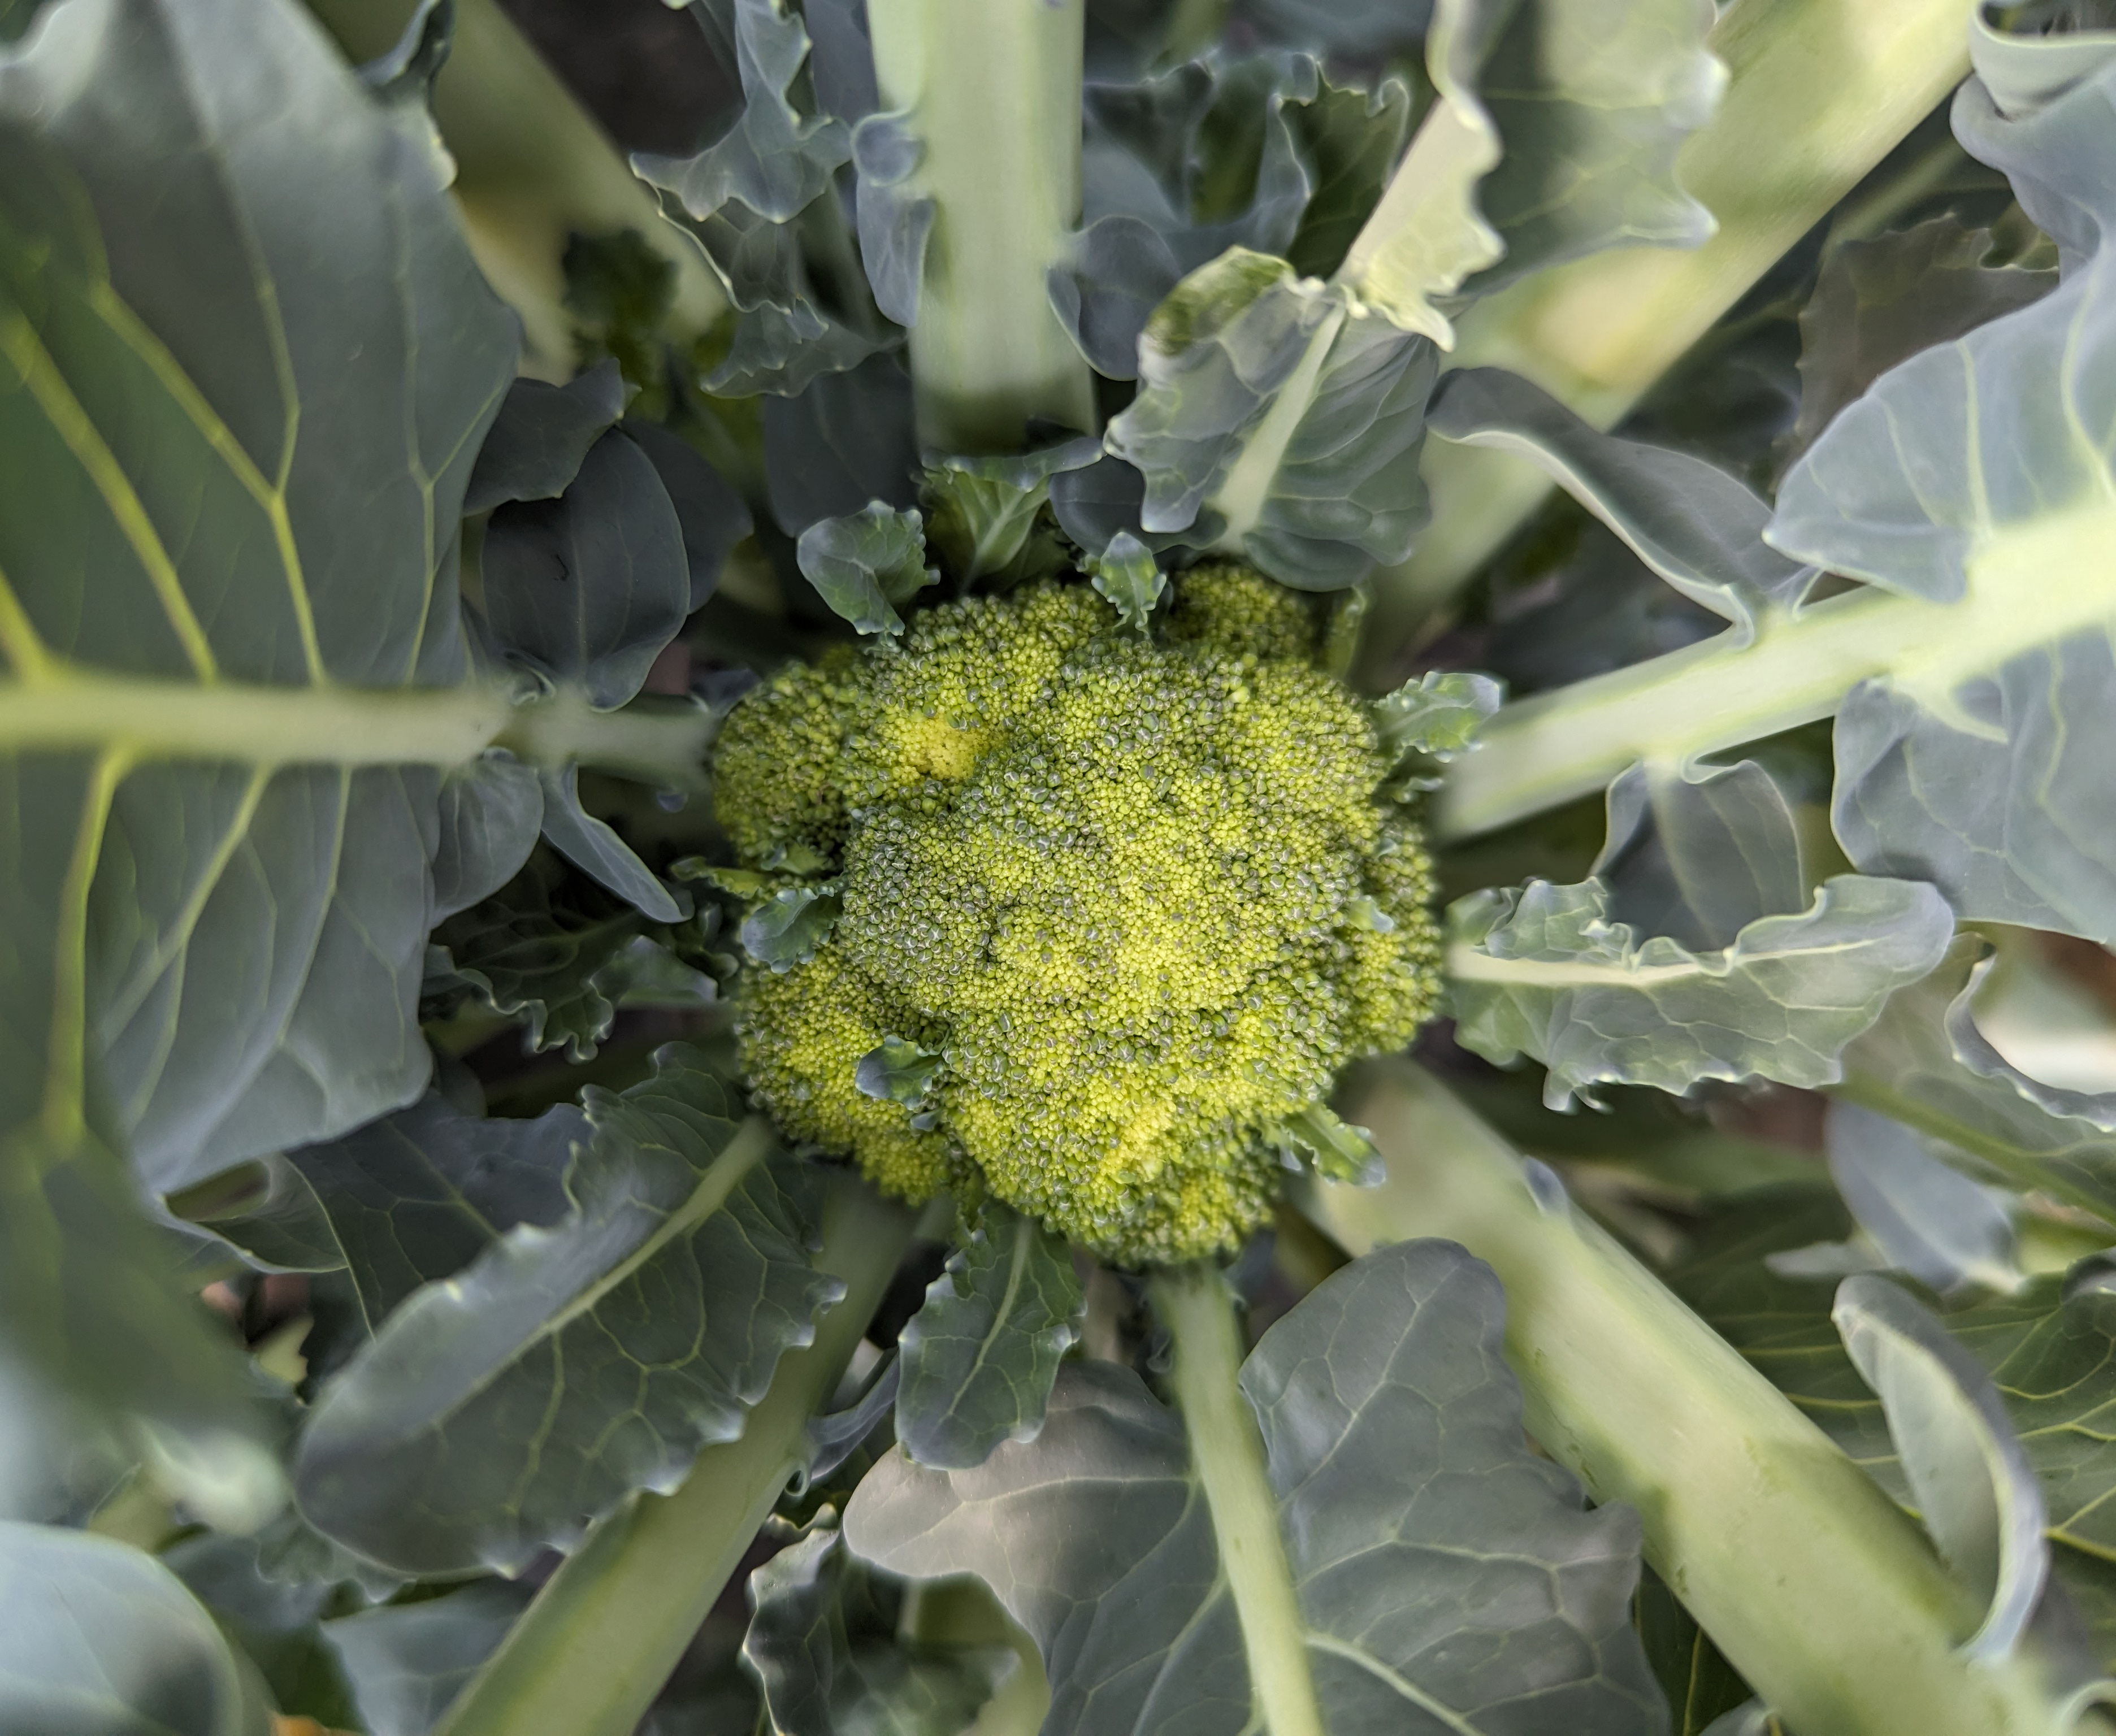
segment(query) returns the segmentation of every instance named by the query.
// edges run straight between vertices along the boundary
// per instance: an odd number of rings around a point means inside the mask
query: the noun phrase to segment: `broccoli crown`
[[[788,671],[746,699],[730,716],[716,754],[718,814],[748,866],[768,872],[789,861],[832,864],[842,914],[807,962],[747,973],[738,1004],[745,1063],[755,1093],[791,1136],[853,1155],[879,1185],[910,1199],[979,1185],[1118,1262],[1137,1266],[1192,1258],[1236,1244],[1269,1213],[1283,1170],[1276,1130],[1322,1096],[1348,1058],[1404,1045],[1433,1010],[1438,976],[1429,862],[1415,827],[1379,791],[1390,770],[1364,705],[1317,666],[1318,605],[1244,569],[1218,564],[1181,575],[1157,637],[1132,631],[1085,585],[1046,585],[937,606],[914,618],[904,636]],[[918,1090],[880,1095],[860,1064],[890,1038],[938,1059]]]

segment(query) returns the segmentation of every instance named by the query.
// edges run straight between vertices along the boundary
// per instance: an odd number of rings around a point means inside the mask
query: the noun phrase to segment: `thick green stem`
[[[628,1736],[693,1637],[804,1456],[806,1424],[829,1398],[909,1242],[914,1215],[849,1175],[833,1186],[817,1264],[846,1283],[846,1297],[822,1318],[813,1345],[786,1356],[738,1440],[705,1449],[680,1489],[667,1497],[643,1493],[596,1528],[581,1550],[566,1561],[447,1713],[437,1736]]]
[[[2070,1729],[2106,1730],[2099,1720],[2076,1725],[2026,1651],[1997,1665],[1968,1662],[1955,1649],[1979,1618],[1914,1522],[1781,1394],[1606,1234],[1559,1198],[1532,1189],[1517,1155],[1431,1078],[1405,1062],[1373,1065],[1355,1080],[1346,1114],[1369,1129],[1389,1168],[1378,1190],[1320,1183],[1304,1200],[1314,1219],[1355,1255],[1386,1242],[1428,1235],[1456,1241],[1494,1268],[1506,1288],[1508,1357],[1522,1382],[1529,1431],[1599,1500],[1631,1503],[1643,1522],[1645,1555],[1768,1705],[1806,1736],[2052,1736]]]
[[[1085,0],[870,0],[869,17],[878,80],[885,107],[905,114],[923,149],[910,185],[936,208],[910,351],[920,441],[928,448],[973,453],[1020,449],[1033,418],[1083,430],[1094,425],[1091,374],[1050,305],[1046,276],[1066,255],[1081,200],[1081,94]]]
[[[1304,1643],[1304,1629],[1266,1471],[1263,1444],[1256,1421],[1237,1382],[1243,1356],[1231,1293],[1217,1267],[1201,1263],[1163,1273],[1152,1282],[1153,1302],[1173,1340],[1172,1388],[1185,1422],[1194,1467],[1204,1490],[1226,1576],[1235,1604],[1258,1709],[1268,1736],[1324,1736],[1325,1730]]]
[[[725,310],[725,296],[697,248],[661,218],[656,202],[617,149],[493,0],[459,0],[450,58],[435,81],[435,117],[458,170],[454,190],[473,251],[490,283],[523,319],[526,370],[562,379],[571,375],[573,349],[561,259],[571,233],[604,236],[636,230],[677,273],[669,324],[676,337],[701,333]],[[311,10],[355,60],[371,59],[391,48],[412,11],[414,0],[310,0]]]
[[[1536,381],[1596,426],[1612,426],[1801,236],[1825,215],[1966,73],[1968,6],[1958,0],[1740,0],[1721,17],[1709,41],[1732,75],[1718,113],[1686,143],[1677,163],[1681,182],[1718,220],[1716,235],[1695,250],[1635,248],[1608,251],[1528,278],[1470,310],[1459,323],[1454,365],[1503,366]],[[1410,561],[1382,575],[1367,634],[1370,659],[1386,659],[1408,625],[1447,599],[1543,500],[1551,484],[1539,471],[1506,452],[1429,441],[1424,465],[1434,516]]]
[[[1967,562],[1967,595],[1947,604],[1863,588],[1787,616],[1766,617],[1749,645],[1715,639],[1502,709],[1451,771],[1435,806],[1436,831],[1446,838],[1471,835],[1598,789],[1636,760],[1681,762],[1830,715],[1859,682],[1879,677],[1943,714],[1962,683],[2036,646],[2116,621],[2116,509],[2097,503],[1985,533]]]
[[[0,680],[0,751],[113,752],[131,765],[173,760],[214,760],[266,767],[292,765],[458,766],[474,760],[489,746],[502,746],[526,760],[556,767],[577,761],[676,785],[697,784],[715,724],[710,713],[684,702],[601,713],[569,689],[519,705],[508,690],[476,681],[455,688],[292,687],[219,681],[186,682],[50,666],[30,680]]]

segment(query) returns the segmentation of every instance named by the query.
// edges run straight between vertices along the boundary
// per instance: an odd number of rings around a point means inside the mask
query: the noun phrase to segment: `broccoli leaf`
[[[1977,1030],[1972,1012],[1984,943],[1964,935],[1932,976],[1894,995],[1874,1026],[1844,1051],[1845,1095],[1988,1162],[2024,1188],[2045,1190],[2116,1225],[2116,1137],[2094,1100],[2049,1091],[2011,1068]]]
[[[339,1660],[368,1736],[429,1736],[474,1672],[497,1647],[530,1600],[529,1587],[505,1580],[485,1578],[443,1596],[373,1609],[324,1622],[321,1631]]]
[[[1796,915],[1809,904],[1817,879],[1803,852],[1801,815],[1784,787],[1759,762],[1745,760],[1729,766],[1637,765],[1616,779],[1608,792],[1608,829],[1590,871],[1610,886],[1610,915],[1641,935],[1667,936],[1695,951],[1717,950],[1733,945],[1741,930],[1761,916]]]
[[[968,1243],[954,1253],[899,1337],[900,1375],[895,1412],[895,1433],[904,1450],[919,1463],[947,1470],[970,1469],[982,1463],[1003,1441],[1031,1441],[1040,1430],[1061,1357],[1078,1337],[1083,1296],[1064,1238],[994,1201],[988,1201]]]
[[[521,377],[513,381],[478,455],[463,503],[465,514],[481,513],[509,502],[553,499],[564,494],[578,474],[590,450],[623,416],[629,392],[616,361],[607,358],[564,386]]]
[[[1012,1651],[1003,1648],[913,1647],[897,1640],[901,1593],[852,1557],[835,1527],[821,1524],[752,1573],[749,1590],[753,1611],[742,1654],[762,1687],[770,1730],[785,1736],[858,1736],[860,1732],[883,1729],[933,1736],[966,1729],[1005,1674],[1019,1665]]]
[[[1138,340],[1153,310],[1184,276],[1231,247],[1294,256],[1304,273],[1332,269],[1377,199],[1402,148],[1410,95],[1400,79],[1385,78],[1372,95],[1331,84],[1310,54],[1277,53],[1238,57],[1215,54],[1157,71],[1133,83],[1090,83],[1086,92],[1083,225],[1070,257],[1050,272],[1051,305],[1096,370],[1114,379],[1133,379],[1138,370]]]
[[[1427,420],[1433,434],[1456,443],[1508,451],[1535,463],[1616,533],[1651,570],[1688,597],[1750,632],[1760,614],[1796,605],[1815,575],[1814,570],[1781,554],[1761,540],[1772,512],[1764,502],[1737,478],[1693,454],[1600,434],[1539,388],[1499,369],[1473,368],[1451,372],[1435,396]]]
[[[1955,112],[1957,131],[1972,153],[2007,172],[2028,213],[2058,239],[2065,259],[2062,286],[2038,302],[1905,361],[1838,416],[1784,480],[1769,535],[1780,549],[1903,595],[1951,606],[1938,612],[1953,630],[1852,690],[1838,712],[1834,830],[1861,870],[1932,879],[1965,918],[2032,925],[2109,941],[2116,936],[2116,840],[2109,833],[2097,738],[2069,720],[2107,713],[2116,676],[2109,575],[2116,569],[2105,357],[2115,324],[2116,255],[2099,244],[2116,204],[2097,166],[2105,159],[2116,67],[2103,47],[2097,70],[2047,103],[2026,102],[2003,114],[1982,82],[1968,85]]]
[[[922,143],[910,128],[908,113],[871,115],[862,120],[852,135],[853,158],[857,172],[857,219],[861,259],[878,309],[886,317],[906,328],[915,325],[927,246],[934,222],[935,203],[908,185],[923,151]]]
[[[1461,672],[1429,671],[1373,702],[1377,734],[1383,750],[1400,755],[1417,754],[1444,762],[1473,746],[1475,733],[1499,707],[1504,693],[1501,685],[1488,676]]]
[[[1806,912],[1759,917],[1722,951],[1698,953],[1663,935],[1639,941],[1627,925],[1610,918],[1608,887],[1598,881],[1478,893],[1450,907],[1447,962],[1459,1041],[1496,1062],[1528,1054],[1549,1068],[1545,1095],[1559,1107],[1576,1091],[1602,1082],[1647,1084],[1680,1092],[1701,1079],[1764,1077],[1811,1087],[1839,1079],[1843,1045],[1875,1022],[1889,993],[1932,971],[1944,953],[1953,927],[1944,903],[1930,886],[1843,875],[1828,880]]]
[[[1143,527],[1238,554],[1280,581],[1305,590],[1332,590],[1353,584],[1376,562],[1403,559],[1426,512],[1417,456],[1437,364],[1432,345],[1350,304],[1342,292],[1295,277],[1285,261],[1237,248],[1191,273],[1157,310],[1140,342],[1141,392],[1106,431],[1107,448],[1144,475]]]
[[[843,907],[835,888],[798,886],[780,889],[743,919],[738,933],[742,946],[753,960],[780,973],[811,959],[830,935]]]
[[[375,1559],[416,1573],[450,1573],[481,1565],[516,1571],[541,1547],[568,1545],[635,1488],[673,1488],[702,1445],[735,1438],[784,1351],[812,1341],[815,1314],[836,1296],[836,1283],[812,1270],[805,1251],[816,1207],[809,1172],[775,1153],[761,1123],[742,1123],[738,1093],[695,1052],[673,1046],[657,1052],[655,1076],[619,1096],[589,1086],[583,1100],[592,1135],[577,1154],[566,1185],[573,1210],[551,1229],[528,1224],[508,1233],[450,1280],[429,1284],[402,1304],[318,1402],[300,1444],[296,1481],[304,1510],[319,1527]]]
[[[614,710],[637,696],[655,659],[690,613],[691,579],[681,522],[654,463],[626,433],[613,429],[590,447],[574,478],[556,499],[509,503],[494,511],[482,545],[481,616],[502,654],[559,685],[579,687],[596,710]]]
[[[896,357],[878,354],[840,372],[822,374],[795,396],[768,397],[762,407],[766,479],[772,519],[786,535],[795,537],[819,520],[853,514],[876,499],[899,509],[913,505],[918,495],[913,479],[918,461],[909,378]]]
[[[1627,1615],[1636,1569],[1636,1520],[1622,1508],[1585,1513],[1569,1477],[1525,1448],[1518,1392],[1501,1356],[1501,1293],[1489,1271],[1451,1244],[1420,1241],[1380,1251],[1334,1274],[1267,1333],[1243,1370],[1241,1386],[1261,1427],[1318,1698],[1329,1717],[1349,1729],[1431,1720],[1465,1733],[1557,1726],[1584,1732],[1649,1731],[1664,1716]],[[1052,1682],[1051,1730],[1234,1733],[1255,1726],[1254,1694],[1231,1593],[1181,1425],[1126,1367],[1089,1362],[1062,1367],[1042,1433],[1032,1442],[1004,1444],[978,1468],[941,1472],[893,1454],[872,1470],[846,1510],[845,1539],[866,1559],[916,1578],[975,1573],[1038,1642]]]
[[[863,1095],[914,1107],[924,1105],[933,1082],[945,1064],[940,1054],[906,1040],[890,1036],[858,1061],[855,1084]]]
[[[19,1731],[149,1731],[174,1736],[271,1736],[274,1722],[260,1682],[231,1649],[213,1618],[168,1568],[137,1548],[82,1532],[0,1522],[0,1725]]]
[[[1715,12],[1700,0],[1439,0],[1427,42],[1427,65],[1439,99],[1428,113],[1377,213],[1346,260],[1345,276],[1360,295],[1401,325],[1452,346],[1447,310],[1470,295],[1487,293],[1530,272],[1612,246],[1697,246],[1713,232],[1712,216],[1679,187],[1673,162],[1683,140],[1712,116],[1727,76],[1704,45]]]
[[[163,1550],[160,1559],[206,1607],[260,1674],[282,1718],[308,1717],[327,1729],[343,1728],[356,1722],[356,1711],[344,1679],[318,1623],[334,1591],[328,1582],[290,1583],[269,1577],[260,1564],[260,1540],[199,1532]]]
[[[439,833],[433,864],[433,919],[443,921],[493,896],[522,869],[541,831],[544,808],[543,788],[536,771],[499,753],[490,753],[467,765],[451,769],[442,778],[439,795]]]
[[[380,709],[461,676],[454,538],[472,457],[513,371],[513,323],[479,278],[424,145],[379,108],[301,12],[255,0],[203,10],[149,0],[72,0],[0,57],[0,553],[6,613],[0,923],[10,937],[0,1095],[0,1323],[12,1347],[85,1396],[186,1434],[198,1498],[223,1518],[261,1519],[274,1498],[243,1372],[131,1213],[123,1159],[152,1191],[177,1189],[248,1158],[340,1131],[417,1095],[430,1065],[415,1022],[438,776],[398,764],[332,708],[331,694],[362,688]],[[24,728],[72,709],[76,730],[39,748]],[[415,350],[413,333],[449,333],[439,352]],[[171,719],[188,702],[196,737]]]
[[[1891,1269],[1902,1270],[1930,1288],[1941,1293],[1969,1283],[2010,1293],[2023,1282],[2017,1262],[2012,1214],[2003,1196],[1961,1173],[1931,1150],[1914,1129],[1854,1104],[1838,1101],[1826,1112],[1825,1139],[1832,1174],[1847,1206]]]
[[[1050,489],[1054,475],[1084,468],[1100,457],[1100,443],[1085,436],[1019,457],[942,457],[924,466],[922,489],[927,533],[945,571],[957,583],[965,585],[995,574],[1003,584],[1014,577]]]
[[[897,609],[908,605],[920,590],[938,581],[938,570],[925,564],[926,543],[922,518],[915,510],[895,511],[876,499],[855,514],[816,521],[802,532],[796,547],[801,570],[832,609],[864,634],[901,634],[904,622]]]
[[[434,1093],[418,1104],[328,1144],[297,1150],[288,1160],[309,1186],[351,1275],[370,1332],[421,1284],[458,1273],[508,1231],[526,1223],[551,1228],[569,1209],[564,1182],[575,1146],[588,1140],[591,1128],[579,1109],[555,1106],[535,1120],[491,1118],[462,1113]]]
[[[685,992],[674,994],[669,967],[683,967],[644,930],[649,925],[635,908],[614,906],[569,881],[549,852],[532,857],[524,871],[493,897],[446,921],[437,930],[425,988],[429,997],[467,989],[493,1012],[527,1020],[526,1045],[534,1051],[565,1046],[572,1060],[588,1059],[610,1031],[617,1006],[628,1003],[697,1004],[713,997],[710,981],[694,971],[679,981]],[[647,993],[649,982],[660,985],[662,994]]]
[[[577,794],[578,767],[568,765],[562,772],[544,768],[539,774],[542,796],[542,834],[558,852],[656,922],[674,923],[691,914],[688,897],[681,902],[606,822],[586,811]]]
[[[1152,613],[1162,599],[1168,581],[1150,549],[1127,531],[1119,531],[1100,554],[1088,556],[1084,563],[1094,590],[1112,604],[1121,620],[1143,635],[1147,631]]]
[[[1992,1380],[1932,1315],[1902,1290],[1882,1278],[1859,1274],[1843,1280],[1832,1312],[1852,1362],[1879,1398],[1917,1509],[1943,1557],[1985,1612],[1964,1649],[1975,1658],[1996,1660],[2013,1651],[2040,1599],[2050,1564],[2040,1490]]]
[[[1951,214],[1869,240],[1848,240],[1828,255],[1801,316],[1800,409],[1790,439],[1802,452],[1879,376],[1931,346],[1953,342],[1990,320],[2012,313],[2049,293],[2057,282],[2055,271],[1985,264],[1994,242],[1990,230],[1967,228]]]

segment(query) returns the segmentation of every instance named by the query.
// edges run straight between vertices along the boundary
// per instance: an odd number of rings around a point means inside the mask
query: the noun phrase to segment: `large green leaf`
[[[1964,935],[1932,975],[1892,996],[1878,1022],[1844,1051],[1845,1081],[1840,1092],[1990,1163],[2023,1187],[2045,1189],[2116,1224],[2116,1138],[2104,1118],[2077,1112],[2091,1105],[2079,1096],[2025,1090],[2034,1084],[2009,1068],[1977,1030],[1971,1012],[1985,943]]]
[[[302,1509],[323,1530],[378,1561],[416,1573],[447,1573],[482,1565],[515,1571],[541,1547],[569,1545],[635,1488],[673,1488],[704,1444],[735,1439],[784,1352],[812,1341],[816,1311],[835,1299],[837,1285],[812,1266],[806,1251],[816,1206],[809,1170],[775,1152],[764,1123],[743,1120],[737,1089],[695,1051],[673,1045],[657,1053],[655,1076],[619,1096],[591,1086],[583,1097],[592,1137],[578,1150],[567,1186],[573,1209],[550,1229],[527,1223],[501,1237],[457,1275],[416,1291],[324,1394],[310,1417],[296,1467]]]
[[[754,1572],[748,1584],[752,1614],[743,1655],[762,1688],[770,1730],[779,1736],[955,1736],[965,1729],[1018,1660],[1009,1649],[913,1647],[899,1642],[901,1589],[852,1557],[835,1527],[821,1524]]]
[[[0,62],[0,925],[9,940],[0,968],[0,1330],[76,1389],[186,1434],[192,1473],[216,1481],[242,1453],[198,1431],[236,1426],[242,1373],[162,1278],[167,1262],[131,1218],[121,1154],[150,1190],[169,1190],[251,1155],[338,1132],[417,1095],[430,1063],[414,1018],[435,838],[435,772],[414,762],[457,759],[502,717],[487,696],[379,692],[454,681],[463,669],[455,593],[455,521],[472,453],[513,370],[513,331],[462,243],[426,146],[372,102],[302,12],[278,1],[66,0]]]
[[[1610,889],[1601,881],[1479,892],[1450,908],[1447,966],[1460,1042],[1501,1063],[1526,1053],[1549,1068],[1546,1094],[1556,1105],[1577,1090],[1602,1082],[1649,1084],[1679,1092],[1700,1079],[1764,1077],[1810,1087],[1836,1081],[1844,1045],[1876,1021],[1890,993],[1931,971],[1944,955],[1953,927],[1944,905],[1930,888],[1910,882],[1842,875],[1827,881],[1804,913],[1761,916],[1745,925],[1726,948],[1696,953],[1668,936],[1640,939],[1610,914]]]
[[[82,1532],[0,1522],[0,1728],[25,1733],[82,1733],[82,1736],[270,1736],[273,1720],[260,1680],[231,1649],[213,1619],[168,1568],[134,1547]]]
[[[383,1606],[327,1621],[321,1630],[336,1656],[369,1736],[429,1736],[471,1676],[499,1645],[530,1600],[529,1587],[497,1579],[479,1581],[442,1596]]]
[[[980,1464],[1002,1440],[1034,1438],[1063,1354],[1077,1339],[1083,1294],[1063,1238],[991,1201],[968,1245],[954,1253],[899,1336],[900,1377],[895,1415],[897,1439],[918,1462],[947,1470]]]
[[[1616,245],[1696,246],[1712,232],[1711,215],[1680,189],[1673,168],[1682,140],[1711,117],[1727,76],[1704,45],[1715,14],[1704,0],[1439,0],[1427,39],[1428,66],[1438,94],[1380,206],[1346,261],[1345,274],[1358,292],[1406,328],[1452,344],[1448,313],[1464,295],[1485,292],[1538,269]]]
[[[1621,1508],[1587,1514],[1568,1476],[1526,1449],[1517,1389],[1500,1355],[1502,1293],[1490,1271],[1451,1244],[1422,1241],[1381,1250],[1334,1275],[1267,1332],[1242,1370],[1242,1389],[1260,1426],[1317,1697],[1334,1729],[1442,1733],[1656,1731],[1665,1715],[1628,1619],[1636,1567],[1636,1519]],[[872,1471],[847,1509],[845,1536],[859,1555],[914,1578],[975,1573],[1041,1646],[1053,1686],[1050,1736],[1230,1735],[1258,1728],[1252,1679],[1222,1551],[1181,1424],[1126,1368],[1088,1362],[1062,1369],[1043,1431],[1032,1443],[1004,1444],[979,1468],[945,1473],[891,1454]]]
[[[1905,361],[1839,415],[1785,480],[1769,536],[1780,549],[1934,608],[1932,641],[1898,645],[1879,675],[1853,689],[1838,712],[1834,829],[1854,862],[1868,871],[1931,879],[1966,918],[2018,923],[2116,940],[2116,852],[2099,742],[2116,711],[2116,472],[2109,456],[2116,445],[2116,253],[2101,244],[2116,207],[2107,168],[2116,155],[2116,51],[2106,39],[2071,39],[2076,48],[2044,89],[2015,88],[2003,110],[1982,80],[1967,85],[1955,111],[1957,131],[1973,154],[2008,172],[2028,214],[2059,242],[2063,283],[2043,300]],[[1979,67],[1993,76],[2008,48],[1976,36]]]
[[[351,1277],[370,1332],[422,1284],[458,1273],[508,1231],[523,1223],[550,1227],[564,1217],[568,1205],[564,1183],[574,1146],[590,1137],[590,1124],[580,1109],[561,1105],[534,1120],[511,1120],[466,1114],[431,1093],[421,1102],[331,1142],[298,1150],[288,1160],[307,1183]]]
[[[1355,304],[1345,292],[1297,276],[1285,261],[1236,247],[1186,277],[1155,312],[1139,342],[1141,391],[1106,432],[1108,448],[1144,475],[1143,529],[1238,554],[1282,583],[1326,591],[1353,585],[1376,563],[1403,559],[1426,514],[1417,457],[1437,363],[1432,344]]]

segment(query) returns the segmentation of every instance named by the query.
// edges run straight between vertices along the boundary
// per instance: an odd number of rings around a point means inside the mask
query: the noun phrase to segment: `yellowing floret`
[[[784,674],[736,708],[717,751],[719,815],[748,866],[766,867],[803,848],[835,864],[843,915],[812,961],[780,974],[753,972],[739,1004],[745,1064],[757,1095],[790,1135],[853,1156],[882,1187],[916,1201],[950,1185],[982,1185],[1111,1259],[1134,1265],[1184,1260],[1235,1246],[1267,1216],[1282,1173],[1274,1130],[1326,1095],[1336,1069],[1355,1054],[1401,1047],[1432,1011],[1437,974],[1429,866],[1416,830],[1378,792],[1389,771],[1364,705],[1316,666],[1317,605],[1244,569],[1217,565],[1182,576],[1157,637],[1134,631],[1088,586],[1047,585],[938,606],[914,618],[902,639]],[[864,1095],[853,1081],[861,1059],[891,1036],[945,1058],[925,1101],[910,1105]]]

